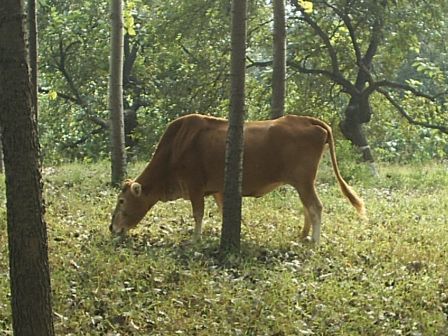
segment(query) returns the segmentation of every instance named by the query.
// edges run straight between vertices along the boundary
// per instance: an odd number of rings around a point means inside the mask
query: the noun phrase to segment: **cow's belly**
[[[280,186],[286,184],[278,173],[274,173],[261,169],[256,170],[244,170],[243,175],[242,196],[260,197],[270,192]],[[224,189],[224,174],[215,172],[208,174],[208,179],[205,184],[205,194],[223,193]]]
[[[242,195],[246,197],[260,197],[272,191],[278,187],[284,184],[285,183],[279,182],[275,182],[275,183],[253,186],[243,186]]]

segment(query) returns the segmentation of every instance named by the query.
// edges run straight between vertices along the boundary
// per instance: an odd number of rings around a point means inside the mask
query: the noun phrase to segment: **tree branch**
[[[265,67],[272,66],[273,62],[272,60],[264,61],[256,61],[252,60],[249,56],[246,56],[246,60],[250,63],[247,65],[246,64],[246,69],[248,69],[254,67]]]
[[[370,40],[369,45],[366,52],[358,64],[360,70],[356,79],[355,86],[361,91],[364,87],[366,82],[373,83],[373,78],[371,72],[373,58],[377,52],[379,43],[380,43],[382,35],[382,31],[384,26],[384,10],[386,5],[386,1],[382,0],[378,6],[382,6],[383,11],[375,16],[375,20],[373,26]]]
[[[321,75],[326,77],[330,79],[336,83],[342,86],[347,93],[351,94],[359,94],[359,93],[350,81],[349,81],[339,73],[334,73],[330,71],[322,69],[311,69],[304,66],[298,62],[293,62],[295,61],[288,60],[287,65],[297,70],[301,73],[317,75]]]
[[[336,52],[332,45],[329,37],[321,28],[311,17],[308,13],[306,13],[304,9],[297,0],[291,0],[292,4],[299,10],[302,15],[299,19],[305,21],[314,31],[320,38],[326,47],[328,53],[330,58],[333,73],[337,75],[342,76],[340,72],[339,64]]]
[[[130,38],[128,34],[124,34],[124,52],[123,75],[123,87],[127,87],[130,81],[130,76],[136,59],[139,48],[139,46],[137,42],[136,42],[131,45]]]
[[[355,55],[357,64],[360,65],[362,62],[361,50],[356,37],[355,29],[352,24],[352,22],[349,16],[345,13],[340,10],[334,5],[331,4],[327,2],[324,2],[324,4],[333,10],[342,20],[348,30]]]
[[[336,51],[332,45],[329,37],[316,22],[312,19],[310,15],[306,13],[304,9],[297,0],[291,0],[291,2],[297,9],[301,13],[301,17],[298,19],[305,21],[314,31],[320,38],[324,44],[327,50],[331,63],[331,71],[318,69],[309,69],[298,63],[288,62],[288,66],[294,67],[303,73],[324,75],[331,79],[343,87],[345,91],[351,94],[360,94],[359,90],[348,80],[344,77],[340,70],[340,68]]]
[[[77,102],[80,106],[86,107],[86,104],[79,92],[71,76],[68,72],[66,68],[66,64],[67,52],[77,43],[72,41],[68,46],[64,48],[62,36],[59,41],[59,55],[58,60],[56,63],[58,69],[62,74],[66,81],[71,91],[76,98]]]
[[[401,89],[413,93],[415,96],[422,97],[434,102],[435,101],[437,97],[444,95],[447,92],[440,93],[434,96],[432,96],[428,94],[422,92],[409,85],[396,82],[387,80],[383,80],[372,83],[365,91],[365,93],[369,95],[375,91],[379,91],[383,87],[387,87],[397,89]]]
[[[181,48],[193,61],[197,64],[201,64],[201,62],[187,47],[181,42],[179,42]]]
[[[77,98],[74,97],[64,93],[60,92],[56,92],[57,96],[64,99],[65,100],[70,102],[75,103],[77,104],[78,102]],[[45,88],[43,88],[39,86],[38,88],[38,92],[41,93],[47,94],[50,93],[50,90]]]
[[[337,84],[341,85],[345,91],[351,94],[355,94],[360,92],[354,91],[353,85],[347,80],[343,76],[339,76],[330,71],[322,69],[313,69],[307,68],[299,63],[291,60],[287,60],[287,65],[301,73],[308,74],[317,75],[321,75],[326,77],[330,79]],[[272,60],[262,61],[256,61],[252,60],[248,55],[246,58],[250,63],[245,68],[248,69],[254,67],[265,67],[272,66],[273,62]]]
[[[435,125],[430,123],[418,121],[411,117],[399,103],[385,90],[381,88],[379,88],[375,91],[377,91],[383,95],[396,109],[409,123],[414,125],[421,126],[426,128],[435,129],[447,134],[448,134],[448,127],[443,125]]]
[[[64,149],[71,148],[75,148],[79,145],[83,144],[88,140],[90,136],[101,133],[104,129],[101,127],[98,128],[93,130],[88,134],[83,136],[79,139],[73,142],[64,144],[63,147]]]

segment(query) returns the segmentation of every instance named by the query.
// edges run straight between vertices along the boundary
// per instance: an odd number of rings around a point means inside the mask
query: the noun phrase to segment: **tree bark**
[[[28,29],[29,53],[30,73],[31,79],[32,97],[34,108],[34,112],[36,116],[36,121],[38,116],[38,37],[36,15],[36,5],[35,0],[29,0],[27,5],[28,17]]]
[[[0,173],[3,173],[4,171],[3,153],[3,152],[2,139],[1,141],[2,135],[0,130]]]
[[[344,117],[340,124],[340,128],[344,136],[354,144],[362,153],[364,161],[373,163],[375,161],[373,156],[362,126],[365,123],[369,122],[371,117],[371,110],[369,102],[369,97],[361,98],[354,96],[352,96],[346,109],[344,115]]]
[[[123,53],[124,43],[123,4],[122,0],[112,0],[111,5],[111,26],[112,24],[111,41],[110,72],[109,89],[109,106],[111,117],[111,164],[112,176],[111,181],[113,185],[118,185],[124,180],[126,172],[126,155],[125,148],[124,125],[123,100]]]
[[[366,90],[367,83],[371,80],[370,75],[373,59],[376,54],[382,38],[382,34],[384,27],[384,13],[386,6],[386,1],[379,1],[377,5],[376,18],[372,30],[369,45],[363,57],[362,58],[359,51],[357,54],[358,72],[356,80],[354,84],[357,93],[351,93],[351,98],[344,114],[344,119],[341,121],[340,126],[343,135],[359,148],[365,162],[369,163],[374,175],[379,175],[374,164],[375,161],[362,125],[371,121],[372,112],[369,100],[372,92]]]
[[[229,126],[226,143],[225,174],[224,189],[223,212],[223,220],[221,236],[221,251],[239,251],[241,238],[242,176],[244,137],[245,93],[245,69],[246,47],[246,22],[247,4],[246,0],[233,0],[232,3],[231,60],[231,89]]]
[[[285,0],[273,0],[274,23],[273,40],[273,64],[272,87],[271,119],[274,119],[282,116],[285,112],[286,77],[286,32],[285,9]]]
[[[0,121],[4,154],[4,160],[6,176],[7,224],[10,267],[11,297],[14,335],[54,335],[51,304],[51,294],[46,225],[43,215],[42,184],[40,172],[37,129],[29,71],[26,44],[23,1],[3,0],[0,4],[0,76]]]

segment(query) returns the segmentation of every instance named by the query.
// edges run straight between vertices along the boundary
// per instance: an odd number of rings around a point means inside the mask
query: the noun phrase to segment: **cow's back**
[[[315,171],[326,141],[326,131],[313,123],[313,118],[294,116],[285,116],[275,120],[258,121],[246,123],[244,132],[245,142],[243,166],[243,194],[247,196],[260,196],[280,185],[290,182],[303,172]],[[218,192],[222,192],[224,183],[224,173],[225,149],[228,124],[224,119],[204,118],[202,127],[198,128],[194,141],[189,143],[189,150],[184,162],[191,165],[192,175],[203,184],[207,194]]]

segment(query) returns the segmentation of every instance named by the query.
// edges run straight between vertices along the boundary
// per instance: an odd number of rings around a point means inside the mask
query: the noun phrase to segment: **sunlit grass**
[[[295,192],[289,188],[283,188],[260,199],[244,199],[243,245],[241,255],[223,259],[218,253],[220,226],[220,218],[216,205],[207,199],[203,241],[194,245],[190,243],[193,224],[189,202],[159,203],[126,240],[113,239],[107,231],[111,213],[117,192],[108,185],[109,168],[107,164],[86,165],[78,164],[46,169],[44,173],[45,191],[56,332],[60,335],[436,335],[448,335],[448,173],[445,165],[381,167],[381,177],[377,179],[367,176],[363,168],[341,166],[342,172],[352,171],[350,182],[366,201],[369,221],[360,220],[351,206],[340,194],[330,170],[324,162],[320,173],[318,189],[324,205],[324,221],[321,246],[314,248],[299,239],[304,213]],[[0,335],[11,334],[6,226],[6,212],[3,206],[0,214]],[[135,176],[141,168],[141,164],[131,168],[130,176]]]

